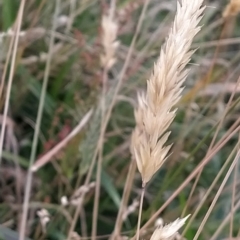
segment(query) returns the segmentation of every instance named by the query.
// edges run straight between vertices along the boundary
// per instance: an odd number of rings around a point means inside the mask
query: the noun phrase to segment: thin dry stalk
[[[38,170],[50,161],[51,161],[54,156],[63,148],[68,144],[70,140],[78,134],[88,122],[91,116],[92,116],[93,110],[91,109],[82,119],[79,123],[66,138],[65,138],[52,149],[36,161],[31,168],[31,171],[34,172],[38,171]]]
[[[215,186],[220,178],[231,161],[234,155],[235,155],[238,148],[237,144],[231,152],[224,164],[215,178],[211,185],[208,189],[206,193],[204,195],[193,214],[189,220],[187,224],[182,233],[183,237],[184,236],[191,224],[199,212],[205,202]]]
[[[197,232],[194,237],[193,240],[197,240],[205,224],[213,209],[224,187],[227,181],[236,165],[237,161],[239,160],[240,154],[240,150],[239,150],[229,169],[216,194],[202,222],[197,231]]]
[[[240,37],[234,37],[236,38],[231,38],[218,40],[206,41],[201,43],[195,44],[193,44],[193,47],[198,47],[202,49],[206,48],[210,48],[218,46],[235,45],[235,44],[239,45],[240,41]]]
[[[9,77],[7,88],[6,98],[5,103],[4,109],[2,126],[1,130],[0,141],[0,165],[1,163],[2,157],[3,143],[5,132],[6,127],[6,123],[8,112],[10,100],[11,91],[13,79],[14,72],[16,59],[18,43],[19,43],[19,39],[20,35],[19,35],[21,27],[23,14],[25,5],[25,0],[21,0],[21,1],[18,13],[17,20],[16,32],[14,40],[15,40],[13,46],[13,52],[11,62]],[[8,53],[9,55],[7,56],[10,56],[10,49]],[[1,87],[1,92],[2,90],[2,85]]]
[[[140,231],[141,219],[142,213],[143,203],[145,192],[145,185],[142,186],[141,195],[140,201],[139,212],[138,216],[137,231],[137,240],[139,240],[140,236],[140,232],[139,229]]]
[[[229,235],[229,239],[232,239],[233,237],[233,229],[234,213],[234,207],[236,196],[236,191],[238,175],[239,160],[238,158],[234,172],[233,182],[232,187],[232,194],[231,205],[231,209],[230,214],[231,212],[230,222]]]
[[[120,206],[115,224],[114,230],[111,238],[112,240],[117,239],[120,237],[120,234],[122,226],[123,220],[123,216],[124,210],[128,202],[129,197],[131,192],[134,178],[136,170],[136,162],[132,160],[130,164],[126,181],[124,188],[123,197],[122,195]]]
[[[210,240],[214,240],[219,239],[218,235],[219,235],[228,222],[229,220],[230,222],[231,215],[231,211],[224,219],[221,223],[220,225],[213,235],[210,239]],[[238,209],[239,211],[240,206],[240,201],[239,199],[235,206],[233,210],[233,211],[235,214]],[[234,240],[238,240],[239,239],[239,235],[238,234],[238,238],[234,238]],[[231,240],[233,240],[232,238]]]
[[[202,7],[203,0],[192,1],[186,0],[182,0],[182,4],[178,3],[177,10],[173,25],[171,29],[165,45],[161,50],[159,59],[155,65],[152,74],[147,82],[147,92],[138,95],[138,99],[139,105],[135,112],[136,126],[132,135],[131,150],[133,155],[136,160],[137,166],[142,178],[142,182],[143,188],[151,180],[152,176],[156,173],[166,160],[171,145],[165,146],[171,132],[166,132],[175,117],[176,110],[174,107],[181,97],[183,88],[182,85],[188,74],[188,70],[185,69],[194,51],[189,51],[194,37],[200,30],[199,24],[205,7]],[[138,240],[140,235],[139,233],[141,217],[141,213],[138,217],[137,240]],[[142,211],[140,203],[139,213]]]
[[[11,37],[10,45],[9,45],[7,54],[6,61],[4,65],[4,68],[3,73],[1,78],[0,87],[0,98],[4,98],[2,96],[5,80],[6,76],[9,63],[13,47],[15,37],[14,39],[14,36]],[[15,33],[16,24],[14,26],[14,31]],[[0,153],[0,157],[1,159],[1,155]],[[0,162],[1,164],[1,160],[0,158]]]
[[[230,232],[229,237],[231,240],[233,236],[233,229],[234,213],[234,206],[236,198],[237,181],[238,177],[239,161],[238,159],[235,169],[234,174],[234,176],[232,190],[232,195],[231,212],[230,228]],[[238,138],[239,140],[240,138],[240,134]]]
[[[39,105],[37,116],[36,125],[34,133],[33,142],[32,146],[28,172],[27,176],[27,180],[25,190],[23,208],[23,212],[21,225],[20,232],[20,240],[24,240],[28,213],[29,202],[30,196],[31,188],[33,173],[31,170],[31,168],[36,157],[37,146],[38,142],[40,128],[42,117],[45,98],[48,81],[52,56],[52,51],[54,44],[56,25],[57,21],[56,20],[60,10],[60,0],[56,0],[56,4],[53,21],[53,28],[51,33],[49,49],[49,56],[47,60],[46,66],[44,74],[43,84],[41,92],[40,100]]]
[[[225,119],[230,108],[234,97],[236,93],[240,82],[240,78],[238,78],[237,84],[235,86],[234,90],[231,95],[228,102],[226,107],[223,113],[223,114],[222,118],[221,118],[216,130],[214,133],[214,135],[207,152],[207,156],[212,149],[216,140],[218,134],[224,122],[224,118]],[[185,213],[190,202],[192,196],[194,192],[201,175],[203,168],[198,174],[195,180],[194,184],[192,188],[186,204],[182,213],[182,215],[183,217]]]
[[[223,124],[223,123],[228,111],[229,111],[231,104],[236,93],[240,82],[240,78],[238,78],[238,80],[233,92],[232,93],[226,107],[224,111],[223,116],[220,121],[214,134],[214,136],[212,140],[209,148],[207,152],[207,156],[209,153],[212,149],[215,142],[220,129]],[[194,185],[191,191],[192,194],[200,177],[203,169],[198,173],[198,174],[196,179],[194,183]],[[201,206],[200,204],[195,212],[193,216],[191,217],[190,222],[193,220],[199,210],[200,210]],[[210,192],[208,189],[208,191],[205,195],[204,200]],[[191,195],[191,193],[189,199],[188,201],[190,201]],[[231,224],[230,227],[230,232],[232,232],[231,229]],[[215,184],[210,185],[213,187]],[[203,204],[205,200],[201,202]],[[189,223],[187,227],[191,224]],[[220,173],[221,172],[219,172],[218,177]],[[214,180],[213,184],[215,182]],[[212,187],[208,188],[211,189],[211,188]],[[186,206],[187,207],[188,203]],[[228,159],[230,159],[229,157]],[[185,209],[186,211],[186,208]],[[185,230],[186,232],[186,229]]]
[[[69,16],[66,27],[65,32],[66,34],[70,34],[69,33],[72,27],[72,25],[74,21],[75,15],[74,17],[74,12],[76,8],[76,5],[77,1],[75,0],[70,0],[69,6],[70,4]]]
[[[34,17],[31,22],[29,28],[32,29],[37,23],[41,16],[41,11],[45,5],[47,1],[48,0],[42,0],[39,5],[36,11],[35,12]]]
[[[101,177],[102,168],[103,154],[103,143],[102,143],[99,149],[99,153],[98,154],[99,156],[97,166],[96,186],[95,190],[94,203],[93,215],[92,228],[92,235],[91,239],[94,240],[96,239],[97,233],[97,227],[98,213],[100,197],[100,193]]]
[[[88,227],[86,219],[86,214],[84,209],[83,208],[80,214],[81,224],[81,232],[82,238],[85,238],[86,239],[88,235],[86,234],[88,233],[87,228],[88,230],[87,225]]]
[[[199,164],[187,178],[174,192],[162,206],[156,211],[146,223],[140,230],[140,233],[146,229],[160,214],[175,198],[187,185],[198,173],[212,158],[236,133],[240,130],[239,124],[240,120],[239,118],[232,126],[224,135],[221,139],[212,150],[212,152],[202,160]],[[134,239],[137,237],[135,236],[132,238]]]

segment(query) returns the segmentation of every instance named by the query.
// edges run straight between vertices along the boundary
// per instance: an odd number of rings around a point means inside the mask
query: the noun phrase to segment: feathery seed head
[[[102,44],[104,49],[104,53],[101,57],[101,61],[102,65],[109,69],[114,65],[116,61],[115,56],[115,52],[119,45],[119,43],[120,42],[116,41],[117,36],[118,26],[116,22],[108,15],[104,15],[102,19],[102,24],[101,22],[102,28]]]
[[[174,238],[178,232],[179,229],[183,226],[190,215],[189,215],[182,219],[177,219],[173,222],[169,224],[164,226],[165,227],[161,226],[157,227],[150,239],[151,240],[170,240],[174,239]]]
[[[132,134],[131,151],[136,160],[138,169],[141,174],[143,186],[151,179],[153,175],[162,165],[166,159],[171,146],[164,146],[171,132],[166,132],[175,117],[176,111],[174,107],[181,97],[183,88],[182,86],[188,74],[188,70],[185,68],[189,61],[194,51],[190,51],[190,47],[194,37],[198,33],[200,29],[198,25],[202,17],[202,14],[205,7],[201,7],[203,0],[182,0],[182,4],[178,3],[176,15],[168,37],[164,46],[161,50],[159,58],[154,66],[153,71],[150,77],[147,81],[147,92],[138,95],[138,100],[139,106],[135,111],[136,127]]]

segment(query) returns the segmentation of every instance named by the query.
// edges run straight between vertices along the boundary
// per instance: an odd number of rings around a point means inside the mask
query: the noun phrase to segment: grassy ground
[[[86,182],[101,134],[101,112],[100,99],[102,95],[103,71],[100,59],[103,50],[101,44],[101,18],[109,7],[108,1],[84,0],[80,1],[70,0],[53,1],[39,0],[31,0],[26,3],[23,16],[20,38],[17,50],[11,94],[0,171],[0,233],[9,234],[18,239],[17,235],[20,230],[25,186],[27,182],[27,174],[35,130],[39,127],[38,142],[34,162],[45,158],[48,162],[33,174],[27,225],[27,233],[30,239],[67,239],[69,229],[73,225],[76,208],[73,203],[63,207],[60,200],[63,196],[76,201],[76,190],[85,184],[88,189],[83,199],[83,206],[74,230],[85,239],[91,235],[93,218],[94,192],[94,183],[96,179],[96,166],[89,178],[90,187]],[[212,203],[213,209],[198,239],[229,239],[231,231],[235,237],[240,235],[239,225],[240,217],[238,209],[239,201],[239,164],[234,165],[228,179],[225,179],[236,156],[239,148],[239,93],[240,89],[237,85],[240,71],[239,65],[240,21],[238,11],[232,16],[226,18],[222,17],[228,1],[207,1],[207,8],[202,23],[202,30],[195,39],[193,49],[198,48],[191,61],[191,71],[187,80],[183,98],[179,104],[177,116],[171,127],[170,143],[174,142],[169,159],[147,186],[143,208],[142,225],[149,220],[192,173],[196,174],[158,216],[167,223],[187,214],[193,215],[206,194],[208,194],[200,210],[184,231],[185,239],[193,239]],[[131,159],[129,148],[131,134],[135,124],[133,110],[137,103],[136,98],[137,92],[146,88],[146,82],[173,20],[176,9],[176,0],[162,1],[153,0],[148,4],[134,47],[130,46],[138,25],[140,15],[147,2],[140,0],[119,0],[116,4],[115,17],[119,23],[118,38],[120,42],[116,55],[116,63],[109,72],[106,93],[106,106],[108,111],[114,103],[104,136],[103,158],[99,204],[97,236],[108,239],[114,228]],[[2,76],[11,44],[11,34],[8,29],[13,28],[21,1],[0,0],[0,28],[7,36],[0,35],[0,76]],[[124,221],[121,231],[123,236],[131,236],[135,234],[138,214],[138,205],[141,188],[141,179],[137,171],[132,182],[128,206],[133,206],[133,210]],[[52,156],[46,157],[48,152],[66,139],[91,108],[93,112],[82,129]],[[0,97],[0,106],[2,115],[6,105],[7,87],[11,73],[10,63]],[[37,211],[43,208],[47,209],[52,217],[43,230]],[[42,121],[37,123],[38,106],[44,98]],[[118,93],[114,94],[124,65],[126,69]],[[41,97],[42,82],[48,78],[46,95]],[[154,220],[147,229],[144,239],[148,239],[154,228]],[[51,47],[51,34],[54,28],[54,22],[57,27],[54,42]],[[217,228],[226,222],[218,236],[214,238]],[[205,160],[210,162],[202,169],[197,165]],[[131,49],[130,61],[126,64],[126,59]],[[0,119],[3,125],[3,114]],[[213,199],[220,193],[219,198]]]

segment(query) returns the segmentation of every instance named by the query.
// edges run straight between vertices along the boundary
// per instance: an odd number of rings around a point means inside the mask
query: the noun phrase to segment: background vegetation
[[[103,51],[101,43],[101,17],[108,11],[111,3],[107,1],[85,0],[63,0],[59,1],[29,0],[25,6],[15,64],[13,81],[0,169],[0,232],[18,239],[21,222],[24,194],[36,120],[46,66],[49,59],[48,54],[53,23],[57,24],[54,43],[50,49],[52,55],[50,63],[47,90],[43,106],[43,115],[40,127],[36,161],[64,140],[79,123],[91,108],[93,112],[84,127],[67,144],[48,159],[46,164],[33,174],[27,228],[28,237],[32,239],[66,240],[76,209],[73,200],[77,198],[76,190],[83,185],[87,188],[80,216],[74,229],[84,239],[90,236],[93,221],[94,185],[96,178],[96,170],[95,166],[89,182],[93,185],[84,185],[101,133],[101,123],[100,100],[102,96],[103,69],[100,58]],[[240,24],[239,5],[231,6],[229,1],[211,0],[206,1],[207,9],[201,25],[203,26],[192,47],[197,49],[191,61],[191,71],[187,80],[183,98],[178,107],[177,117],[171,127],[170,143],[174,142],[169,159],[147,186],[143,208],[142,225],[148,221],[179,187],[197,168],[198,164],[207,159],[209,163],[183,188],[159,216],[167,223],[187,214],[194,214],[205,194],[210,190],[200,210],[184,232],[185,239],[193,239],[212,203],[213,209],[198,239],[228,239],[232,232],[235,237],[240,236],[239,193],[239,175],[240,166],[236,163],[228,179],[224,180],[234,159],[238,159],[239,142],[239,116],[240,112],[238,79],[240,72]],[[117,39],[120,43],[116,55],[116,63],[109,72],[106,94],[106,105],[108,110],[114,103],[104,136],[103,161],[98,218],[98,236],[106,240],[113,231],[131,159],[129,148],[131,134],[135,124],[133,111],[136,104],[137,91],[144,90],[154,62],[158,58],[160,49],[167,35],[176,11],[176,0],[151,0],[149,4],[141,0],[118,0],[116,4],[115,18],[119,26]],[[13,34],[8,29],[13,29],[21,1],[9,0],[0,0],[0,75],[2,79]],[[136,172],[132,186],[128,206],[132,207],[133,212],[125,209],[126,216],[121,231],[123,236],[131,236],[135,234],[138,214],[138,203],[141,190],[141,176]],[[2,115],[6,104],[7,86],[10,69],[9,63],[7,74],[0,97],[0,107]],[[44,230],[37,212],[41,208],[47,209],[51,217]],[[133,50],[118,92],[114,95],[129,49]],[[143,8],[147,6],[134,47],[130,47],[139,22],[139,18]],[[149,239],[154,227],[153,222],[145,233],[145,239]],[[64,195],[71,201],[67,206],[63,206],[61,200]],[[212,238],[218,229],[226,221],[218,237]],[[218,199],[214,200],[219,190],[221,194]],[[209,188],[216,177],[217,181]],[[3,118],[1,114],[0,119],[2,124]],[[54,16],[57,7],[58,14]]]

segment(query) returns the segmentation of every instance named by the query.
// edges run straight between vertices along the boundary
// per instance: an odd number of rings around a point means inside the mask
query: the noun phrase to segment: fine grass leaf
[[[29,88],[33,95],[38,99],[40,99],[41,90],[42,86],[41,85],[36,79],[32,78],[28,80],[30,81]],[[45,112],[49,114],[51,116],[54,110],[55,105],[51,98],[48,94],[46,94],[44,104],[44,108]]]
[[[2,17],[3,30],[5,31],[12,26],[13,22],[14,22],[15,14],[15,10],[17,9],[16,2],[17,1],[12,0],[2,1],[2,9],[1,13]]]
[[[27,90],[31,92],[31,94],[38,100],[33,102],[38,104],[35,105],[38,107],[38,105],[40,98],[42,86],[41,82],[32,75],[28,69],[22,66],[19,66],[18,69],[18,74],[22,77],[20,78],[25,80],[21,83],[26,85]],[[55,108],[56,104],[53,100],[52,96],[51,96],[47,93],[45,97],[44,104],[44,112],[51,116]],[[31,102],[31,106],[32,108],[34,107]],[[27,92],[24,94],[27,95]],[[27,104],[26,102],[25,106]]]
[[[12,162],[15,162],[15,158],[17,157],[18,161],[18,163],[19,163],[21,167],[26,168],[28,168],[29,164],[29,160],[22,157],[18,156],[15,156],[13,153],[7,151],[3,151],[3,153],[2,154],[5,159]]]
[[[106,173],[107,172],[103,170],[101,176],[101,181],[102,185],[107,193],[108,193],[115,205],[116,205],[116,206],[118,210],[120,205],[121,199],[120,195],[119,195],[117,190],[112,182],[112,180],[110,176]]]
[[[182,193],[180,193],[179,196],[179,200],[181,212],[182,212],[185,207],[187,203],[186,195]]]
[[[68,61],[64,63],[64,64],[61,68],[58,74],[52,84],[51,91],[50,93],[54,100],[55,99],[56,99],[58,94],[62,92],[64,81],[64,80],[71,69],[74,62],[76,62],[78,56],[77,54],[72,56],[71,56]]]

